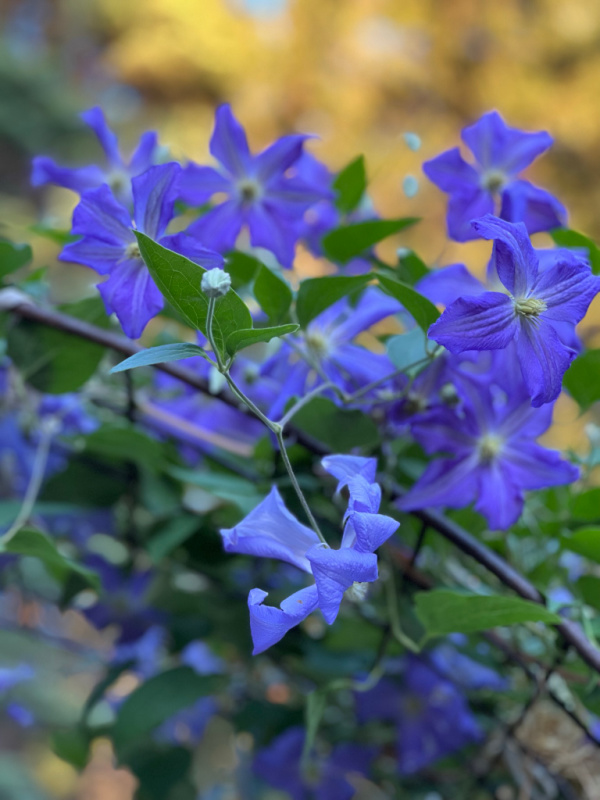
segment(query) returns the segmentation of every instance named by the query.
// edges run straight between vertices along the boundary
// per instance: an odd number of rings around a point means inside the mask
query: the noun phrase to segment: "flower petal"
[[[404,497],[397,501],[395,505],[402,511],[410,511],[425,508],[431,506],[446,506],[452,508],[459,508],[469,505],[476,497],[476,483],[474,479],[478,464],[478,458],[476,454],[472,455],[455,459],[436,459],[428,465],[424,473]]]
[[[33,158],[32,165],[31,183],[34,187],[50,184],[60,186],[81,194],[87,190],[100,186],[104,180],[104,174],[100,168],[94,165],[74,169],[60,166],[51,158],[43,156]]]
[[[130,260],[121,262],[112,272],[107,280],[98,286],[99,291],[103,299],[108,313],[114,312],[119,320],[126,335],[133,340],[140,337],[148,322],[161,311],[164,305],[163,297],[142,260]]]
[[[154,239],[158,239],[162,235],[173,216],[175,194],[174,189],[182,169],[176,162],[171,162],[152,167],[132,180],[132,188],[134,204],[134,217],[137,229]]]
[[[532,290],[532,295],[536,298],[544,301],[547,307],[543,314],[544,318],[556,321],[570,323],[574,326],[583,319],[592,300],[600,290],[600,278],[592,274],[589,265],[585,259],[574,255],[540,274]]]
[[[243,520],[231,529],[223,529],[219,532],[223,538],[224,549],[231,553],[241,553],[258,557],[273,558],[290,563],[307,572],[312,571],[305,553],[320,541],[315,532],[303,525],[287,510],[277,490],[274,486],[268,496]]]
[[[389,538],[397,531],[400,526],[400,522],[386,515],[371,513],[359,512],[352,515],[351,522],[355,532],[356,538],[355,550],[364,553],[373,553]]]
[[[203,245],[219,252],[225,253],[233,248],[244,223],[244,215],[239,203],[234,200],[229,200],[212,209],[202,216],[188,227],[187,233],[198,238]]]
[[[533,323],[527,320],[522,320],[517,341],[517,352],[524,380],[535,408],[556,399],[560,393],[564,374],[577,353],[563,344],[550,322],[541,315]]]
[[[415,289],[434,303],[439,303],[447,306],[461,296],[476,296],[486,292],[485,286],[462,264],[452,264],[437,270],[432,271],[415,285]]]
[[[518,325],[512,299],[503,293],[487,292],[477,297],[462,297],[452,303],[429,329],[428,334],[431,339],[444,346],[453,353],[459,353],[470,350],[491,350],[505,348],[518,332]]]
[[[81,119],[93,130],[101,145],[106,155],[108,160],[112,166],[122,166],[122,159],[119,152],[117,136],[109,127],[102,109],[98,107],[94,107],[80,115]]]
[[[423,163],[422,167],[423,171],[430,180],[443,191],[449,193],[463,193],[468,192],[479,187],[479,176],[474,167],[466,162],[461,155],[459,148],[455,147],[442,153],[436,157]]]
[[[91,268],[101,275],[108,274],[124,257],[124,247],[122,243],[114,244],[86,236],[80,240],[66,245],[58,257],[60,261],[81,264]]]
[[[461,135],[463,140],[483,167],[500,169],[508,174],[515,174],[521,171],[553,144],[553,138],[546,132],[525,132],[507,126],[498,111],[492,111],[483,115],[478,121],[464,129]]]
[[[561,453],[545,448],[535,442],[518,440],[507,444],[503,450],[503,458],[516,483],[524,489],[529,490],[535,490],[553,486],[571,483],[579,478],[579,469],[573,464],[561,458]]]
[[[472,225],[473,220],[494,212],[494,198],[490,193],[482,189],[477,188],[470,191],[452,194],[448,202],[447,221],[448,236],[458,242],[464,242],[479,238]]]
[[[261,183],[265,184],[272,178],[278,174],[282,174],[290,167],[298,161],[302,154],[304,142],[312,137],[308,135],[292,134],[280,138],[255,157],[254,164],[255,175]]]
[[[214,128],[209,147],[211,153],[236,179],[248,174],[251,162],[251,157],[245,132],[234,116],[229,105],[225,104],[220,106],[216,111]]]
[[[529,238],[526,227],[522,222],[516,223],[507,222],[491,215],[473,221],[472,226],[482,238],[495,240],[495,262],[498,275],[503,285],[515,296],[524,296],[534,283],[538,273],[538,260]]]
[[[555,228],[565,226],[567,221],[567,212],[564,206],[550,193],[533,185],[527,181],[520,180],[512,182],[506,186],[502,192],[502,203],[500,215],[503,219],[514,222],[523,222],[530,234]]]
[[[224,262],[223,256],[215,251],[202,246],[196,237],[191,236],[183,232],[162,237],[159,242],[162,246],[181,254],[208,270],[216,268],[223,268]]]
[[[502,461],[494,461],[489,464],[481,464],[478,473],[478,490],[475,509],[486,518],[491,529],[503,530],[508,528],[517,521],[521,514],[524,502],[521,488],[512,478],[511,474]]]
[[[298,238],[296,232],[290,223],[280,218],[265,206],[257,203],[250,207],[248,214],[248,223],[252,245],[256,247],[263,247],[271,251],[283,267],[292,268],[295,254],[295,245]]]
[[[206,202],[216,193],[230,193],[232,189],[232,181],[211,166],[200,166],[194,163],[189,163],[181,172],[178,184],[178,197],[184,202],[191,205],[201,205]]]
[[[357,476],[361,476],[369,483],[374,483],[377,467],[377,459],[366,457],[347,455],[329,455],[320,460],[323,467],[327,472],[338,480],[337,490],[338,492],[348,484],[351,479]]]
[[[318,603],[326,622],[331,625],[335,620],[345,591],[355,583],[370,582],[376,581],[378,576],[377,563],[377,557],[371,553],[363,553],[344,547],[337,551],[318,543],[306,553],[311,565],[318,593]]]
[[[72,234],[82,235],[111,244],[125,246],[135,240],[131,230],[132,221],[128,212],[114,197],[107,185],[103,185],[95,189],[85,192],[73,213]]]
[[[141,137],[137,147],[131,157],[129,165],[129,170],[132,176],[138,175],[151,167],[155,162],[158,146],[157,133],[153,131],[149,131],[144,133]]]
[[[264,599],[268,596],[266,592],[256,588],[250,591],[248,599],[251,632],[254,645],[253,655],[260,654],[281,640],[288,631],[297,625],[316,609],[318,602],[316,585],[311,585],[293,594],[282,602],[279,608],[263,605]]]

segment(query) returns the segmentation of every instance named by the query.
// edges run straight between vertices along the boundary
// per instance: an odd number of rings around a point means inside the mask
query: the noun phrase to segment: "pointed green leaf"
[[[363,254],[385,238],[397,233],[419,221],[416,217],[391,220],[373,220],[339,227],[326,235],[323,240],[324,253],[332,260],[343,264]]]
[[[527,622],[544,622],[550,624],[557,624],[561,622],[561,618],[547,610],[543,605],[512,596],[470,594],[443,589],[420,592],[415,594],[416,614],[426,631],[428,637],[441,636],[453,633],[470,633],[487,630],[495,627]]]
[[[565,229],[556,229],[550,233],[554,241],[557,245],[563,247],[586,250],[588,256],[593,274],[600,274],[600,248],[588,237],[583,234],[573,230]]]
[[[399,257],[397,276],[400,281],[413,286],[424,277],[429,274],[430,271],[424,262],[411,250],[403,250]]]
[[[183,256],[163,247],[144,234],[135,231],[141,254],[158,288],[171,305],[177,310],[188,324],[206,335],[206,322],[208,307],[208,300],[201,290],[201,280],[206,270]],[[234,291],[230,290],[216,301],[213,328],[215,343],[221,352],[225,355],[225,343],[230,334],[237,330],[252,328],[252,317],[244,302]]]
[[[367,183],[364,156],[360,155],[339,172],[332,186],[337,192],[336,206],[341,213],[349,213],[357,207],[366,189]]]
[[[337,301],[363,288],[374,277],[368,274],[355,276],[327,276],[305,280],[300,284],[296,304],[296,311],[301,327],[305,328],[309,322]]]
[[[260,328],[255,328],[238,330],[229,335],[226,341],[226,349],[228,354],[232,356],[239,351],[254,344],[262,342],[268,342],[272,339],[296,332],[300,326],[296,324],[286,324],[280,326]]]
[[[429,300],[407,284],[396,281],[384,275],[378,275],[378,279],[381,286],[386,292],[397,299],[411,315],[422,330],[426,333],[431,325],[439,318],[440,313],[434,304]]]
[[[26,244],[16,244],[6,239],[0,239],[0,280],[6,276],[26,265],[32,260],[32,250],[30,246]]]
[[[210,360],[204,349],[199,346],[192,343],[176,343],[149,348],[129,357],[115,366],[110,370],[111,374],[121,372],[138,367],[152,365],[185,359],[190,357],[199,356],[207,360]]]
[[[293,299],[293,294],[291,289],[287,283],[276,275],[264,265],[260,264],[258,272],[254,284],[253,291],[255,297],[262,309],[268,316],[271,321],[278,322],[284,318],[289,310]]]

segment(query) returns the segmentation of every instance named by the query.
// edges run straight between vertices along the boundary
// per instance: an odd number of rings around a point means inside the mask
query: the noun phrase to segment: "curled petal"
[[[301,622],[313,611],[317,608],[318,602],[316,585],[312,585],[293,594],[282,602],[279,608],[263,605],[264,599],[268,596],[266,592],[256,588],[250,591],[248,599],[251,632],[254,646],[253,655],[260,654],[281,640],[286,633]]]
[[[377,464],[377,460],[374,458],[346,455],[333,455],[324,457],[321,461],[322,466],[327,472],[338,480],[337,492],[347,485],[352,478],[361,475],[368,483],[373,483],[375,479]]]
[[[377,563],[377,557],[372,553],[361,553],[354,549],[344,548],[333,550],[320,544],[310,549],[307,553],[307,557],[311,565],[318,593],[318,604],[327,623],[332,624],[336,619],[344,593],[348,589],[355,583],[370,582],[376,581],[378,576]]]
[[[356,537],[355,549],[359,552],[368,553],[373,553],[398,530],[400,523],[396,520],[386,515],[360,512],[353,515],[351,521],[355,531]]]
[[[524,296],[533,285],[537,277],[538,271],[538,260],[529,238],[526,227],[522,222],[514,223],[507,222],[491,215],[473,221],[472,226],[482,238],[495,240],[495,263],[499,278],[503,285],[515,296]]]

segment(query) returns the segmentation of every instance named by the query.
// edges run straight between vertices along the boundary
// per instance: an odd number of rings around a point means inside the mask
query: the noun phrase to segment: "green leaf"
[[[304,328],[316,317],[326,309],[342,298],[362,289],[374,277],[368,274],[355,276],[327,276],[308,279],[301,282],[296,303],[296,311],[299,323]]]
[[[592,522],[600,520],[600,486],[570,497],[569,510],[573,518],[578,521],[585,522]]]
[[[542,605],[511,596],[468,594],[442,589],[425,592],[419,592],[415,594],[416,612],[418,618],[425,628],[428,637],[441,636],[453,633],[470,633],[487,630],[495,627],[527,622],[544,622],[550,624],[559,624],[562,618],[550,612]]]
[[[232,286],[236,290],[249,284],[254,278],[262,265],[261,261],[255,257],[240,251],[230,251],[225,258],[225,269],[230,274],[232,281]]]
[[[572,535],[561,537],[561,542],[562,548],[579,554],[595,562],[600,563],[600,527],[589,526],[577,529]]]
[[[188,783],[188,777],[192,763],[192,753],[190,749],[185,747],[167,747],[156,745],[150,745],[133,753],[127,761],[127,766],[139,781],[139,787],[135,794],[136,800],[194,800],[198,795]]]
[[[440,313],[434,304],[429,300],[407,284],[396,281],[386,276],[379,274],[378,279],[381,287],[389,294],[397,299],[411,315],[422,330],[426,333],[431,325],[439,318]]]
[[[411,250],[406,250],[400,254],[397,272],[398,279],[402,282],[414,286],[417,282],[430,273],[430,271],[424,262]]]
[[[68,230],[57,229],[39,224],[32,225],[27,229],[43,238],[45,238],[62,246],[75,241],[79,238],[77,235],[73,234]]]
[[[198,531],[200,524],[198,516],[187,515],[185,516],[179,516],[169,520],[164,524],[160,528],[150,540],[146,547],[148,554],[154,563],[157,564],[174,550]]]
[[[326,692],[322,690],[316,690],[311,692],[306,696],[305,717],[305,723],[306,733],[303,751],[303,758],[307,757],[312,750],[320,724],[326,705]]]
[[[203,348],[192,343],[175,343],[173,344],[163,345],[150,348],[137,353],[121,362],[110,370],[111,374],[121,372],[138,367],[152,365],[185,359],[190,357],[199,356],[207,360],[210,360],[208,355]]]
[[[600,349],[586,351],[572,362],[564,377],[564,386],[583,411],[587,410],[592,404],[600,400]]]
[[[83,770],[87,763],[89,758],[89,749],[90,743],[89,738],[83,730],[79,728],[70,728],[54,732],[52,739],[52,747],[53,751],[59,758],[75,767],[78,770]]]
[[[364,156],[360,155],[339,172],[333,184],[333,188],[337,191],[336,206],[339,211],[344,214],[349,213],[357,207],[366,189],[367,183]]]
[[[16,271],[27,264],[32,260],[32,251],[30,246],[26,244],[16,244],[4,238],[0,238],[0,282],[6,276]]]
[[[206,324],[208,308],[208,300],[201,290],[201,280],[206,270],[183,256],[161,246],[143,233],[135,232],[143,259],[159,289],[164,296],[189,325],[207,335]],[[216,346],[224,356],[225,343],[230,334],[237,330],[252,328],[252,317],[243,300],[231,289],[216,301],[213,325],[213,332]]]
[[[8,353],[26,381],[34,388],[45,393],[59,394],[76,391],[82,387],[94,374],[105,352],[102,346],[68,333],[51,328],[30,320],[22,319],[18,324],[11,328],[8,337]],[[61,307],[61,312],[106,329],[109,324],[101,298],[96,297],[83,300],[77,303]]]
[[[0,553],[34,557],[42,561],[52,576],[62,584],[69,578],[70,574],[75,573],[84,579],[86,584],[96,589],[100,589],[100,583],[97,574],[91,570],[76,563],[59,552],[54,541],[45,534],[32,528],[22,528],[5,544],[0,546]]]
[[[595,608],[600,610],[600,578],[590,575],[584,575],[578,579],[575,585],[581,594],[585,603]]]
[[[223,686],[223,678],[219,676],[201,676],[189,667],[177,667],[148,679],[128,696],[120,707],[112,732],[112,737],[119,760],[122,761],[133,750],[140,746],[159,725],[181,710],[191,706],[200,698],[217,692]]]
[[[161,443],[138,430],[125,424],[106,424],[84,438],[85,452],[122,462],[134,463],[143,468],[159,470],[163,463],[163,447]]]
[[[293,299],[293,293],[288,284],[276,275],[264,265],[260,264],[257,276],[254,282],[253,292],[257,301],[270,320],[277,323],[284,319],[288,312]]]
[[[600,248],[588,237],[583,234],[573,230],[565,229],[554,229],[551,233],[553,239],[556,244],[562,247],[581,249],[585,249],[588,254],[592,272],[595,274],[600,274]]]
[[[200,488],[224,501],[238,506],[243,513],[249,513],[265,496],[259,492],[255,484],[239,476],[223,472],[187,469],[173,466],[169,471],[170,475],[176,479]]]
[[[379,434],[375,422],[361,411],[342,409],[326,398],[316,397],[300,409],[294,416],[294,425],[316,439],[331,447],[334,452],[349,452],[356,447],[373,447],[379,442]]]
[[[385,238],[397,233],[419,221],[416,217],[390,220],[373,220],[339,227],[326,235],[323,240],[323,247],[326,255],[332,260],[344,264],[363,254]]]
[[[228,336],[226,343],[226,348],[228,355],[234,356],[238,351],[257,343],[264,342],[268,342],[272,339],[296,332],[300,326],[296,324],[287,324],[273,327],[244,329],[238,330]]]

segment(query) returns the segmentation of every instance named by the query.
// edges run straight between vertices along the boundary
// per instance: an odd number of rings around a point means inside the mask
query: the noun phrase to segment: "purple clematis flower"
[[[485,516],[492,529],[504,529],[516,522],[522,511],[525,491],[570,483],[578,478],[578,468],[560,458],[559,453],[539,446],[535,441],[551,424],[552,406],[534,409],[519,390],[503,404],[496,401],[490,387],[474,382],[460,409],[436,408],[417,417],[411,425],[412,434],[428,454],[443,452],[450,455],[431,461],[414,486],[397,504],[404,512],[431,506],[464,507],[475,501],[475,509]],[[463,390],[469,385],[465,379]]]
[[[530,234],[562,226],[566,223],[566,210],[553,195],[518,177],[519,173],[550,147],[553,140],[547,132],[528,133],[507,126],[497,111],[485,113],[476,123],[462,130],[462,140],[475,156],[475,164],[470,164],[463,159],[458,148],[451,149],[423,164],[423,171],[435,185],[450,195],[447,217],[448,235],[459,242],[476,238],[479,232],[469,225],[472,219],[493,213],[510,222],[523,222]]]
[[[221,530],[225,551],[274,558],[291,564],[312,575],[315,583],[296,592],[282,602],[279,608],[263,605],[267,593],[257,588],[250,591],[248,601],[255,655],[262,652],[278,641],[317,608],[321,610],[327,623],[332,624],[336,619],[344,594],[350,589],[353,599],[362,599],[366,592],[366,584],[378,579],[376,550],[400,527],[396,520],[378,513],[381,497],[381,487],[365,478],[374,472],[376,465],[364,465],[364,459],[351,458],[342,466],[344,456],[332,456],[323,463],[325,469],[333,463],[333,475],[348,485],[350,498],[341,547],[335,550],[322,543],[316,533],[300,523],[286,508],[276,488],[241,522],[232,529]]]
[[[132,180],[133,204],[133,223],[129,211],[117,201],[107,185],[86,192],[74,211],[72,232],[83,237],[64,247],[59,259],[89,266],[101,275],[108,275],[108,279],[98,286],[108,312],[116,314],[127,336],[135,340],[140,336],[149,320],[162,310],[164,301],[143,260],[132,227],[158,241],[164,246],[188,257],[207,269],[222,266],[223,260],[220,255],[200,245],[196,239],[183,233],[165,236],[165,231],[173,216],[174,200],[174,188],[181,170],[178,164],[170,163],[151,168]]]
[[[213,195],[224,193],[228,199],[210,210],[189,227],[190,233],[218,252],[226,252],[232,249],[242,228],[248,227],[252,245],[270,250],[284,267],[292,268],[296,243],[299,237],[298,225],[306,210],[331,193],[317,181],[309,182],[301,177],[288,175],[288,170],[301,158],[306,135],[289,135],[281,138],[256,156],[250,153],[245,132],[234,116],[228,104],[217,108],[214,131],[210,143],[210,152],[219,163],[219,169],[191,164],[185,168],[179,184],[179,194],[182,200],[193,205],[205,204]]]
[[[483,237],[495,240],[496,269],[506,292],[485,292],[476,296],[461,297],[450,304],[429,330],[430,337],[454,353],[472,350],[503,350],[514,342],[524,381],[533,405],[537,407],[555,400],[561,390],[563,376],[576,354],[574,349],[563,343],[566,327],[573,332],[575,326],[584,316],[590,303],[600,289],[600,280],[592,274],[588,263],[582,258],[566,251],[557,263],[542,272],[523,223],[512,224],[489,215],[472,223]]]
[[[371,719],[386,720],[395,723],[397,730],[397,747],[398,771],[404,775],[413,774],[444,757],[457,752],[467,745],[481,740],[483,734],[462,692],[451,682],[443,677],[424,659],[411,655],[405,658],[403,673],[403,686],[398,685],[395,680],[383,678],[373,690],[356,695],[359,722],[363,723]]]
[[[51,157],[39,156],[33,159],[31,181],[33,186],[52,184],[67,188],[81,194],[88,190],[97,188],[106,183],[118,200],[129,206],[131,202],[131,179],[150,168],[157,160],[158,154],[157,133],[147,132],[143,134],[137,147],[128,162],[124,160],[119,150],[117,137],[108,126],[102,110],[96,107],[81,114],[81,118],[94,132],[106,156],[106,167],[92,165],[73,169],[57,165]]]
[[[272,787],[287,792],[293,800],[348,800],[355,796],[356,788],[352,782],[352,776],[366,776],[377,749],[350,743],[338,744],[327,759],[315,757],[306,770],[302,770],[302,757],[305,735],[303,727],[293,727],[286,730],[256,755],[253,766],[255,774]]]

